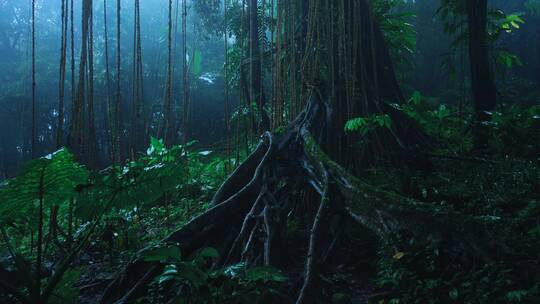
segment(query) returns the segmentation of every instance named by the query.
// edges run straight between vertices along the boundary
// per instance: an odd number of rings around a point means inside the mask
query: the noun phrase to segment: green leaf
[[[195,287],[199,287],[205,284],[208,277],[208,274],[203,271],[197,266],[190,263],[182,263],[178,265],[179,269],[178,276],[181,278],[186,280]]]
[[[260,267],[256,267],[250,268],[246,270],[245,279],[248,281],[257,282],[255,281],[272,282],[282,282],[287,281],[288,278],[281,273],[278,269],[272,267],[266,266],[262,266]]]
[[[82,166],[75,161],[73,155],[66,149],[61,149],[42,158],[34,159],[26,164],[21,174],[14,179],[8,180],[0,190],[0,223],[13,222],[20,219],[27,220],[32,220],[28,216],[35,209],[36,203],[41,198],[46,206],[55,205],[61,206],[77,195],[77,186],[88,183],[88,171]]]
[[[346,122],[345,127],[345,132],[355,132],[360,130],[360,129],[368,124],[368,122],[365,118],[359,117],[350,120]]]
[[[181,252],[179,246],[164,246],[162,247],[153,248],[143,253],[143,259],[150,262],[154,261],[158,262],[170,260],[181,261]]]
[[[159,154],[160,153],[165,149],[165,144],[164,146],[163,140],[154,138],[155,137],[151,137],[150,140],[150,146],[147,150],[147,155],[151,155],[155,153]]]
[[[516,302],[521,303],[527,295],[528,294],[527,291],[523,290],[517,290],[515,291],[511,291],[506,294],[505,298],[510,302]]]
[[[414,91],[410,99],[409,98],[409,102],[413,104],[413,105],[417,105],[421,103],[423,98],[421,93],[418,91]]]
[[[450,290],[449,295],[449,297],[453,300],[457,300],[459,297],[459,292],[458,290],[454,288],[455,289]]]
[[[244,272],[246,268],[246,264],[244,263],[239,263],[230,266],[224,269],[223,272],[225,275],[231,278],[235,278],[239,276]]]
[[[202,258],[218,258],[219,256],[219,255],[218,251],[214,248],[210,247],[207,247],[203,249],[197,254],[197,257]]]
[[[334,293],[332,296],[332,302],[335,303],[340,303],[346,299],[346,294],[342,293]]]
[[[47,303],[50,304],[56,304],[77,303],[78,301],[79,289],[72,285],[80,278],[81,274],[80,270],[71,269],[66,272],[57,286],[53,295],[52,295]]]
[[[159,284],[162,284],[169,281],[176,279],[178,275],[178,270],[176,266],[177,265],[171,264],[166,266],[165,267],[163,273],[159,276],[158,281]]]
[[[198,50],[197,49],[194,53],[194,55],[192,61],[192,72],[195,76],[199,76],[201,74],[202,60],[202,56],[200,51]]]

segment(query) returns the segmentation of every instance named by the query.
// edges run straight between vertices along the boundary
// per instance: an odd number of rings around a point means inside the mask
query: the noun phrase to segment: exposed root
[[[310,292],[312,288],[318,271],[319,253],[320,252],[319,243],[321,231],[321,223],[324,213],[328,211],[328,176],[325,171],[324,176],[324,189],[321,198],[318,210],[316,214],[310,234],[309,246],[306,261],[304,281],[296,302],[297,304],[310,303]]]
[[[333,249],[339,234],[330,230],[331,219],[343,219],[344,215],[373,232],[378,238],[396,248],[393,236],[404,230],[416,233],[419,227],[432,227],[443,222],[457,225],[444,227],[451,233],[459,234],[459,227],[463,222],[452,221],[453,218],[463,218],[449,211],[410,199],[375,187],[354,176],[327,156],[319,145],[323,138],[327,107],[318,94],[314,94],[304,112],[281,134],[275,136],[265,133],[255,151],[231,175],[217,192],[212,201],[212,207],[163,240],[163,243],[179,244],[184,256],[188,257],[198,249],[208,246],[218,248],[222,256],[215,266],[245,262],[250,265],[270,265],[280,267],[274,257],[288,217],[293,215],[309,221],[310,230],[306,248],[306,256],[303,262],[304,270],[299,279],[303,282],[296,295],[296,303],[312,303],[319,288],[314,288],[317,284],[323,262]],[[129,303],[144,295],[149,284],[163,269],[164,265],[158,262],[146,262],[140,258],[130,263],[108,287],[102,297],[101,303]],[[303,195],[308,198],[301,201],[307,212],[297,212],[299,197]],[[319,198],[319,206],[313,206],[311,198]],[[284,265],[288,267],[301,267],[301,265]],[[287,254],[282,250],[279,255]]]

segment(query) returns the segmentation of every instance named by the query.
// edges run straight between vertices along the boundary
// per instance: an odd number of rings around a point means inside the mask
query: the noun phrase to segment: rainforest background
[[[536,303],[540,302],[540,0],[129,0],[0,0],[0,303]]]

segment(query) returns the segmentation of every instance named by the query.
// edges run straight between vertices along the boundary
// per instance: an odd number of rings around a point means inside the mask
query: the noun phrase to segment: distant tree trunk
[[[76,103],[76,96],[75,73],[75,50],[74,27],[74,0],[71,0],[70,3],[70,54],[71,84],[71,104],[73,108]],[[74,118],[72,115],[71,120],[72,125]],[[68,142],[70,139],[68,137]]]
[[[121,144],[121,140],[120,140],[122,132],[122,126],[120,116],[120,109],[122,97],[121,92],[121,1],[117,0],[116,7],[116,27],[116,36],[117,40],[116,43],[116,99],[114,109],[114,122],[115,126],[114,128],[115,132],[114,136],[115,144],[115,153],[117,153],[117,157],[118,163],[121,163],[122,153]]]
[[[32,10],[31,8],[32,20],[31,22],[32,26],[31,32],[32,38],[32,91],[31,118],[32,124],[31,129],[32,127],[31,134],[31,158],[34,158],[35,156],[37,130],[36,123],[36,90],[35,63],[36,59],[35,52],[36,48],[35,47],[35,0],[32,0]]]
[[[258,9],[257,0],[249,0],[249,30],[250,78],[250,88],[249,103],[250,107],[255,101],[260,116],[258,123],[258,127],[259,131],[264,130],[268,130],[270,126],[268,117],[264,109],[265,109],[266,102],[263,89],[262,80],[261,52],[259,38],[259,30]]]
[[[114,110],[111,100],[111,93],[109,59],[108,31],[107,12],[107,0],[103,0],[104,10],[103,18],[104,28],[104,51],[105,73],[106,92],[107,110],[107,119],[109,131],[109,154],[110,160],[114,168],[116,162],[116,151],[115,147],[116,143],[115,138],[116,130],[115,132]]]
[[[174,140],[174,133],[172,109],[172,100],[173,96],[172,85],[172,80],[173,76],[172,69],[172,0],[169,0],[168,5],[168,45],[167,49],[168,54],[167,73],[167,80],[166,95],[164,107],[164,114],[165,118],[164,125],[164,140],[165,144],[169,145],[173,144]]]
[[[87,161],[88,165],[92,167],[96,166],[98,162],[96,126],[95,125],[94,96],[94,49],[93,18],[93,0],[88,0],[88,15],[89,13],[88,22],[88,29],[89,33],[88,40],[88,89],[87,106],[88,134],[87,139],[88,137],[87,147],[88,145]]]
[[[133,60],[133,93],[132,98],[131,121],[130,148],[130,155],[132,159],[135,157],[135,153],[142,148],[142,139],[143,135],[142,128],[142,118],[141,116],[143,100],[143,81],[142,58],[140,22],[140,0],[135,0],[134,21],[134,29]]]
[[[537,57],[536,64],[536,77],[537,85],[540,86],[540,29],[536,34],[536,59]],[[539,21],[538,23],[540,23]]]
[[[183,86],[182,84],[183,95],[182,99],[183,111],[183,117],[182,121],[183,127],[183,143],[186,144],[188,140],[189,136],[189,117],[190,119],[189,110],[189,88],[188,73],[187,50],[187,1],[183,0],[182,3],[182,78]]]
[[[469,0],[467,6],[469,37],[469,50],[471,74],[471,80],[472,92],[474,100],[475,124],[473,128],[474,144],[475,149],[482,150],[486,148],[488,144],[488,134],[485,122],[490,121],[490,116],[488,112],[492,111],[496,105],[496,88],[488,57],[487,32],[487,0]]]
[[[59,93],[58,116],[58,120],[56,134],[56,149],[58,149],[62,146],[63,136],[64,114],[65,81],[66,69],[67,40],[68,22],[68,4],[67,0],[61,0],[61,16],[62,20],[61,31],[61,45],[60,52],[59,85]]]
[[[82,6],[82,30],[81,51],[79,67],[78,83],[77,85],[75,102],[72,108],[72,116],[70,134],[70,146],[76,156],[83,160],[85,159],[84,154],[86,149],[85,134],[84,130],[85,126],[85,114],[84,116],[86,89],[86,76],[88,61],[89,33],[89,29],[91,13],[91,0],[84,0]]]
[[[228,34],[227,25],[224,28],[224,92],[225,96],[224,109],[225,134],[226,148],[226,154],[227,161],[225,164],[225,170],[227,174],[230,172],[231,162],[230,163],[231,153],[231,147],[230,134],[231,130],[229,108],[229,88],[228,67],[229,63],[228,46]],[[226,25],[228,23],[228,0],[224,0],[224,20]]]

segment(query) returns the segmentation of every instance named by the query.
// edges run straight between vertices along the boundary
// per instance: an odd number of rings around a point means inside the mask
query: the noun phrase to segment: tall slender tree
[[[115,145],[114,145],[117,154],[117,158],[120,163],[121,154],[121,142],[120,140],[122,131],[121,129],[122,127],[120,115],[120,109],[122,100],[121,91],[121,0],[117,0],[116,5],[116,43],[116,97],[114,109],[114,122],[115,126],[114,128],[115,132],[114,137]]]
[[[169,145],[174,142],[174,127],[172,111],[172,100],[173,96],[172,85],[173,78],[172,63],[172,6],[172,0],[168,0],[168,40],[167,52],[168,56],[167,67],[167,73],[166,94],[164,106],[164,139],[165,143]]]
[[[474,144],[475,148],[481,150],[485,149],[488,144],[488,131],[485,123],[491,119],[490,112],[495,108],[497,97],[496,86],[490,64],[487,28],[488,4],[488,0],[467,0],[466,4],[469,35],[469,51],[471,75],[471,81],[472,93],[474,100],[475,120],[475,124],[473,128]]]
[[[143,100],[143,81],[142,58],[141,36],[140,15],[140,0],[135,0],[134,5],[134,34],[133,38],[134,42],[133,47],[133,82],[131,118],[130,147],[131,156],[134,157],[136,151],[143,147],[141,145],[142,129],[142,115],[141,115]]]
[[[75,42],[74,15],[74,0],[71,0],[70,3],[70,54],[71,60],[70,58],[71,72],[71,104],[72,108],[74,107],[76,98],[75,75]],[[73,117],[70,118],[73,120]]]
[[[270,128],[270,124],[268,116],[265,110],[266,100],[263,88],[261,60],[260,37],[259,15],[258,4],[258,0],[249,0],[248,6],[249,28],[249,65],[250,69],[249,98],[249,107],[254,103],[256,103],[259,115],[259,121],[257,121],[257,128],[259,131],[263,130],[267,130]]]
[[[81,25],[82,33],[80,59],[79,64],[78,79],[75,102],[72,108],[72,117],[70,131],[70,146],[76,156],[81,160],[86,162],[89,160],[88,155],[88,138],[87,127],[89,122],[88,118],[85,114],[86,102],[93,98],[92,95],[93,85],[91,81],[87,91],[87,75],[88,69],[93,69],[89,66],[89,50],[94,49],[90,42],[91,38],[90,32],[91,20],[92,0],[84,0],[82,3],[82,12]],[[92,60],[91,55],[90,60]]]
[[[107,108],[108,136],[109,144],[109,155],[113,168],[116,163],[116,142],[115,138],[116,130],[116,125],[114,117],[114,110],[111,98],[111,80],[109,64],[109,48],[107,8],[107,0],[103,0],[104,12],[103,16],[104,32],[104,51],[105,73],[106,96]]]
[[[32,77],[31,82],[32,89],[31,112],[31,124],[32,122],[31,131],[31,158],[34,158],[36,155],[36,138],[37,134],[36,117],[36,64],[36,51],[35,28],[35,21],[36,23],[35,14],[35,8],[36,10],[35,0],[32,0],[31,17],[32,53]]]
[[[182,99],[183,107],[183,141],[184,145],[187,142],[189,134],[189,110],[189,88],[188,73],[187,50],[187,0],[182,0],[182,63],[183,95]]]
[[[66,71],[67,43],[67,39],[69,8],[67,0],[61,0],[61,44],[60,49],[59,80],[59,93],[58,114],[58,118],[56,134],[56,149],[58,149],[62,146],[64,118],[65,98],[65,81]]]
[[[88,148],[87,157],[87,163],[94,168],[97,164],[98,158],[97,152],[98,153],[95,119],[94,100],[94,36],[93,0],[89,0],[88,32],[88,83],[87,106],[87,136],[88,140],[87,144]]]
[[[231,164],[230,160],[231,156],[231,141],[230,134],[231,136],[230,115],[230,108],[229,91],[229,77],[228,73],[229,57],[228,27],[229,9],[229,0],[223,0],[224,22],[223,32],[224,38],[224,95],[225,93],[224,102],[225,130],[226,152],[226,156],[228,161],[226,163],[226,170],[228,173],[231,169]]]

